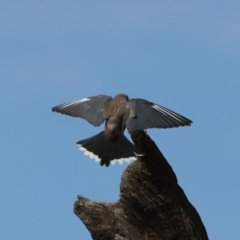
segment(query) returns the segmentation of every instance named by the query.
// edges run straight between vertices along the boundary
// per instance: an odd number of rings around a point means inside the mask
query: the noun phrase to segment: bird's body
[[[104,133],[107,138],[112,138],[119,137],[124,131],[126,126],[126,122],[128,118],[130,110],[129,109],[128,102],[128,98],[126,95],[120,94],[114,98],[110,101],[106,103],[103,114],[106,120]]]
[[[83,150],[89,157],[99,161],[101,165],[109,166],[110,162],[114,164],[117,160],[120,164],[124,161],[136,160],[136,155],[145,155],[142,151],[137,148],[125,137],[124,133],[125,127],[131,132],[149,128],[169,128],[190,125],[192,121],[172,111],[161,106],[147,101],[143,99],[129,99],[127,95],[123,94],[118,94],[113,98],[103,95],[81,99],[56,106],[51,110],[61,113],[76,117],[82,117],[95,126],[98,126],[105,121],[105,130],[102,132],[90,138],[77,142],[81,150]]]

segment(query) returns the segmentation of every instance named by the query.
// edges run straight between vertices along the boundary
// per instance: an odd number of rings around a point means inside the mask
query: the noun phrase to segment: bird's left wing
[[[127,129],[131,132],[149,128],[168,128],[191,125],[192,121],[166,108],[143,99],[131,99],[129,102],[130,112],[130,116],[126,123],[126,125]]]
[[[90,97],[77,100],[65,103],[52,108],[52,111],[57,112],[71,116],[75,117],[79,117],[84,119],[95,126],[99,126],[100,125],[105,121],[103,113],[105,104],[112,99],[112,97],[103,95],[99,95],[99,96]]]

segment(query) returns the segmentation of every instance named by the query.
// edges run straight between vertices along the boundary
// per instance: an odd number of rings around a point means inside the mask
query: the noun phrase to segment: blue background
[[[169,108],[193,120],[193,125],[189,127],[162,130],[156,129],[147,130],[149,134],[161,150],[173,168],[184,191],[201,216],[210,238],[214,240],[240,239],[240,173],[240,155],[239,151],[240,119],[240,1],[203,1],[199,2],[181,1],[55,1],[1,1],[0,6],[0,106],[1,111],[0,130],[0,195],[0,239],[85,239],[91,239],[89,232],[72,211],[77,194],[81,194],[94,200],[117,201],[119,197],[119,186],[121,175],[128,164],[103,167],[84,156],[75,143],[79,140],[89,137],[101,131],[103,127],[95,128],[86,121],[50,112],[53,106],[76,99],[101,94],[113,96],[118,93],[126,93],[131,98],[144,98]]]

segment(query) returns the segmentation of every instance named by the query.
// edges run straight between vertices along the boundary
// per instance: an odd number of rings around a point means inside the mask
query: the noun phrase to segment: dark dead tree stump
[[[120,200],[114,203],[99,202],[87,199],[82,196],[78,196],[78,200],[74,203],[74,212],[86,226],[90,232],[94,240],[189,240],[207,240],[208,238],[206,230],[196,210],[187,199],[182,189],[178,184],[176,176],[165,158],[150,137],[143,131],[139,131],[131,134],[132,139],[137,147],[145,152],[146,155],[129,165],[122,175],[122,179],[120,187]]]

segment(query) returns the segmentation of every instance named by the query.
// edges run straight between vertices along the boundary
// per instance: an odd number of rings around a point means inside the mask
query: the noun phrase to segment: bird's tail
[[[145,154],[136,147],[122,134],[118,138],[114,139],[110,139],[105,137],[104,132],[100,133],[87,139],[81,140],[76,143],[79,145],[80,150],[84,151],[84,154],[88,156],[92,159],[95,159],[96,162],[100,162],[101,166],[102,165],[110,166],[109,165],[111,161],[111,164],[115,164],[117,160],[121,165],[124,161],[129,162],[132,160],[136,160],[136,155],[143,155]]]

